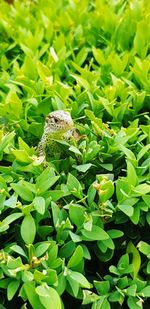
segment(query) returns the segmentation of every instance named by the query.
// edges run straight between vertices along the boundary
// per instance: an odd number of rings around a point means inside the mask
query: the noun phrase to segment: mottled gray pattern
[[[58,146],[56,146],[56,144],[55,140],[59,140],[63,139],[66,140],[70,138],[74,129],[73,128],[74,124],[72,119],[70,113],[62,110],[58,110],[48,114],[45,121],[44,131],[40,141],[38,145],[37,152],[39,156],[46,156],[46,148],[52,156],[55,156],[55,145],[58,153]]]

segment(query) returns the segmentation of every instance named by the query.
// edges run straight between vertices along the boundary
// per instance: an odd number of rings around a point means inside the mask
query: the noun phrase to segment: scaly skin
[[[61,148],[57,143],[55,140],[66,140],[70,138],[72,134],[74,126],[74,125],[73,121],[69,112],[66,112],[62,110],[59,110],[52,112],[47,115],[44,128],[44,131],[38,146],[37,150],[38,156],[51,157],[55,157],[58,153],[61,154]]]

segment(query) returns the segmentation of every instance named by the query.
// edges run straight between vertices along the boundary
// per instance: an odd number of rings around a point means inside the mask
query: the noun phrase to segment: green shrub
[[[59,1],[47,0],[22,1],[16,0],[12,6],[1,0],[0,5],[0,209],[1,216],[0,230],[0,309],[14,308],[53,309],[70,308],[70,306],[96,309],[123,308],[138,309],[147,308],[150,295],[150,237],[148,232],[150,223],[150,121],[149,115],[150,77],[150,25],[149,21],[150,7],[149,1],[144,0],[116,1],[92,0],[63,0]],[[65,143],[66,157],[60,160],[52,159],[45,169],[36,152],[36,148],[42,134],[45,117],[49,112],[58,109],[69,110],[80,135],[79,139],[70,147],[70,143]]]

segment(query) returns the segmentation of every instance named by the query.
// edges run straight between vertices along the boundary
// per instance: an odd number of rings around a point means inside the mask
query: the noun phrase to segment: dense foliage
[[[150,236],[149,232],[150,220],[150,118],[148,113],[150,92],[150,25],[149,21],[150,11],[150,1],[146,0],[55,0],[15,1],[13,6],[1,0],[0,5],[0,170],[0,210],[1,214],[0,231],[0,309],[10,308],[57,309],[74,307],[78,308],[82,307],[95,309],[124,308],[138,309],[149,308],[148,301],[150,294]],[[70,110],[80,137],[69,142],[60,142],[66,153],[65,158],[52,158],[46,168],[37,156],[36,148],[41,136],[46,115],[51,111],[59,109]]]

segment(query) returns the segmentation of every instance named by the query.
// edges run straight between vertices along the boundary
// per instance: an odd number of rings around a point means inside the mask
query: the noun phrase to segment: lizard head
[[[62,110],[59,110],[52,112],[47,115],[45,123],[45,127],[46,131],[53,132],[60,132],[64,133],[73,128],[74,124],[72,119],[70,113]]]

